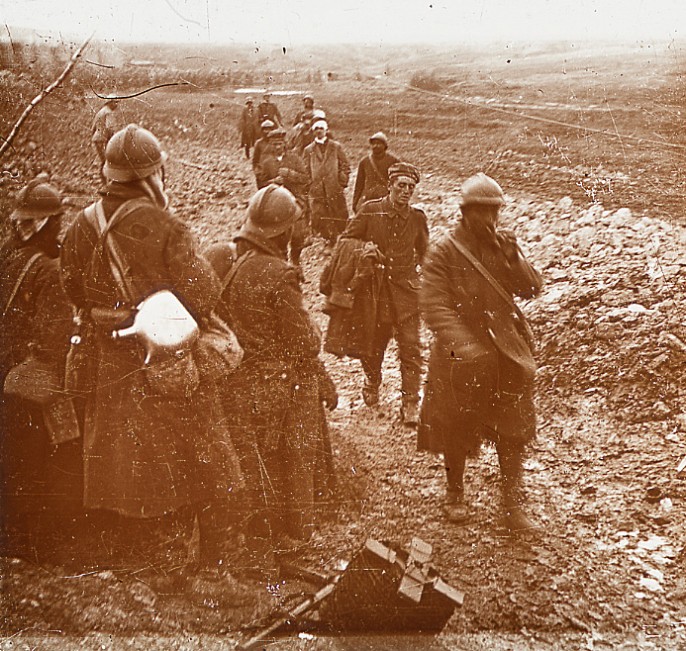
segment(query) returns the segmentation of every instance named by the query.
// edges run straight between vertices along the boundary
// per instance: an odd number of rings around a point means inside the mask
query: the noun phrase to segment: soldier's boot
[[[362,396],[364,401],[367,406],[374,406],[378,404],[379,398],[379,385],[368,380],[366,380],[362,390]]]
[[[230,547],[237,545],[237,537],[230,521],[230,517],[225,504],[219,502],[208,505],[198,513],[198,521],[200,537],[200,564],[190,577],[186,585],[186,594],[196,604],[214,608],[223,608],[253,605],[256,601],[255,591],[237,579],[229,570],[227,560],[233,555]]]
[[[536,528],[535,524],[527,515],[524,509],[526,501],[526,495],[523,485],[523,451],[520,447],[515,449],[499,449],[498,454],[502,477],[503,504],[505,512],[503,523],[509,531],[514,532],[529,530]]]
[[[450,462],[446,456],[446,466],[448,485],[445,496],[444,511],[446,517],[448,521],[456,524],[464,524],[470,519],[471,515],[469,507],[464,498],[464,486],[463,479],[466,462],[466,455],[462,454],[450,454]]]
[[[417,398],[403,397],[403,402],[401,410],[401,414],[404,425],[414,427],[418,425],[420,421],[420,413],[419,402]]]

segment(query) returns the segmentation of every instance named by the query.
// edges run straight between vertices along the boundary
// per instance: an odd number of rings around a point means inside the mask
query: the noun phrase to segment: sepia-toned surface
[[[273,89],[311,91],[328,116],[332,135],[343,145],[353,166],[367,153],[367,137],[382,128],[388,135],[393,153],[418,165],[423,175],[413,201],[427,212],[432,238],[450,226],[458,214],[460,181],[480,169],[497,179],[508,197],[503,224],[512,228],[546,282],[542,296],[523,306],[539,339],[539,435],[525,467],[531,514],[541,530],[525,537],[511,537],[501,528],[497,463],[491,448],[469,463],[465,484],[474,519],[462,528],[446,523],[441,508],[445,475],[439,458],[415,451],[415,433],[399,424],[399,374],[394,350],[387,358],[379,408],[366,408],[359,397],[363,378],[359,363],[324,356],[341,398],[329,421],[343,506],[335,520],[323,522],[306,554],[307,563],[320,572],[332,572],[340,559],[349,559],[369,536],[407,544],[415,534],[433,545],[435,566],[466,598],[435,645],[451,649],[678,649],[686,644],[686,580],[684,576],[684,479],[675,469],[686,453],[686,336],[685,305],[686,243],[683,113],[686,107],[681,48],[674,44],[649,49],[560,44],[495,51],[437,48],[311,48],[284,61],[279,50],[257,56],[247,48],[206,52],[212,63],[188,62],[182,49],[138,47],[118,56],[157,62],[150,68],[123,67],[102,71],[80,64],[81,73],[38,106],[3,160],[0,210],[7,215],[9,196],[34,173],[45,169],[70,199],[70,217],[92,200],[100,183],[89,136],[92,117],[102,104],[88,89],[133,93],[151,84],[190,80],[193,87],[159,90],[122,103],[125,116],[154,131],[168,151],[172,206],[205,244],[230,238],[240,224],[255,182],[240,145],[238,122],[244,95],[232,92],[238,87],[263,88],[273,75]],[[173,584],[159,585],[153,568],[113,571],[70,560],[67,551],[59,559],[38,564],[16,559],[2,559],[2,649],[231,648],[243,627],[304,587],[288,582],[263,587],[259,611],[209,609],[190,604]],[[0,133],[5,135],[48,71],[27,61],[0,74]],[[273,649],[431,648],[428,640],[318,638],[282,639]],[[326,253],[320,239],[303,252],[306,300],[320,326],[326,325],[317,288]],[[300,108],[299,95],[274,97],[287,123]]]

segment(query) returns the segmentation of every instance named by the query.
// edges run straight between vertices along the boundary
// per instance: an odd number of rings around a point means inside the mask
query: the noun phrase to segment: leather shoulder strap
[[[44,254],[40,252],[36,252],[29,258],[22,269],[1,315],[4,317],[7,313],[29,271],[33,265]]]
[[[475,269],[491,286],[501,298],[516,314],[523,325],[529,345],[532,346],[534,339],[533,332],[524,315],[519,308],[512,297],[478,259],[468,249],[452,235],[447,238],[453,246]]]

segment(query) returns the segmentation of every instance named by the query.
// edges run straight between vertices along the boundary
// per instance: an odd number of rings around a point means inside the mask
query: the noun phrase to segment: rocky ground
[[[542,296],[522,305],[537,335],[539,434],[526,465],[532,516],[541,527],[533,536],[509,537],[500,525],[497,459],[489,447],[469,465],[466,490],[475,517],[465,526],[450,525],[442,516],[443,471],[440,458],[416,451],[415,433],[398,423],[399,379],[394,348],[388,356],[380,406],[364,407],[359,394],[363,376],[356,362],[324,356],[342,397],[330,419],[342,504],[336,520],[323,524],[306,556],[314,569],[331,572],[371,537],[406,544],[417,535],[434,547],[434,562],[446,580],[467,595],[438,640],[292,637],[273,645],[277,649],[445,648],[454,649],[682,649],[686,644],[686,576],[684,572],[686,476],[675,471],[686,452],[684,381],[686,374],[686,231],[677,196],[664,201],[665,181],[655,190],[644,182],[650,170],[639,147],[613,160],[612,147],[606,143],[602,168],[574,149],[563,129],[554,133],[557,144],[533,154],[528,148],[540,133],[508,139],[519,126],[499,125],[510,132],[467,132],[471,150],[434,126],[426,139],[397,130],[397,149],[423,166],[424,176],[415,199],[428,213],[433,238],[450,228],[458,213],[459,180],[491,160],[489,171],[501,181],[509,198],[503,217],[546,280]],[[135,573],[5,559],[2,566],[3,649],[123,648],[228,649],[259,612],[205,608],[190,604],[178,590],[158,590]],[[234,125],[237,106],[229,91],[183,95],[161,94],[127,108],[132,118],[158,132],[172,156],[168,169],[174,204],[205,244],[228,238],[236,228],[253,187],[250,169],[236,145]],[[28,155],[4,165],[4,187],[12,189],[29,167],[47,168],[69,195],[73,213],[93,196],[97,177],[87,140],[89,106],[85,101],[61,96],[47,106],[16,146]],[[360,84],[350,84],[344,99],[339,89],[319,92],[333,116],[332,127],[355,161],[362,155],[373,120],[361,125],[353,100],[365,97]],[[304,253],[305,295],[315,319],[325,327],[317,279],[327,254],[318,240]],[[390,97],[401,110],[417,113],[428,100],[373,86],[367,102],[384,116],[383,97]],[[288,582],[262,587],[265,603],[276,606],[293,586]],[[679,157],[673,151],[655,150],[653,170],[678,169]],[[585,185],[579,185],[579,168],[596,172]]]

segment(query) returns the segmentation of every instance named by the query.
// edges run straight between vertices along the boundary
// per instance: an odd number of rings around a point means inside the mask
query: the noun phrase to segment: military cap
[[[321,119],[319,119],[312,124],[312,130],[314,130],[318,128],[322,128],[326,130],[328,130],[328,124],[325,120]]]
[[[287,134],[285,129],[281,128],[276,128],[269,132],[267,136],[268,140],[285,139]]]
[[[250,97],[247,97],[245,102],[246,104],[250,103],[254,103],[254,101],[253,97],[249,96]]]
[[[389,168],[388,173],[389,181],[399,177],[406,177],[412,179],[415,184],[419,183],[420,177],[419,171],[415,166],[408,163],[401,162],[393,165]]]
[[[313,94],[307,93],[302,97],[303,101],[308,100],[314,100]]]
[[[386,134],[381,131],[379,131],[370,136],[369,141],[371,143],[375,141],[377,141],[382,142],[387,148],[388,146],[388,140]]]
[[[260,124],[261,129],[266,129],[275,127],[275,123],[271,120],[267,119]]]

